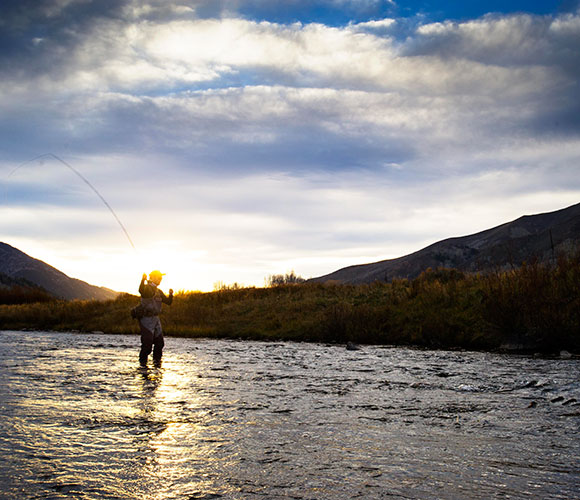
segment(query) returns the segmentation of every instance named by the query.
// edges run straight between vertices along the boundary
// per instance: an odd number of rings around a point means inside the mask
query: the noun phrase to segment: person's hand
[[[142,280],[145,281],[147,279],[147,275],[145,272],[142,276]]]
[[[173,289],[169,289],[169,294],[170,296],[173,295],[174,292]]]

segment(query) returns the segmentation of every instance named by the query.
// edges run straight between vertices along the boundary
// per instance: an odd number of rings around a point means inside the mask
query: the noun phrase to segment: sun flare
[[[131,265],[132,277],[137,283],[144,272],[148,275],[153,270],[160,270],[165,275],[161,284],[161,288],[166,291],[171,288],[176,292],[180,290],[200,290],[205,291],[211,289],[212,284],[208,284],[209,277],[205,275],[202,260],[204,251],[187,251],[182,248],[179,242],[173,241],[159,241],[152,245],[139,250]]]

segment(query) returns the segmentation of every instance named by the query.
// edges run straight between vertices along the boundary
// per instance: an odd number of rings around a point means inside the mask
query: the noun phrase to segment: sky
[[[526,215],[561,209],[580,202],[580,9],[578,1],[298,0],[2,0],[0,16],[0,239],[78,279],[135,294],[141,275],[157,268],[166,273],[162,288],[208,291],[219,283],[263,287],[267,276],[292,271],[305,278],[323,275],[343,267],[402,256],[442,239],[475,233]],[[88,186],[66,163],[88,181]]]

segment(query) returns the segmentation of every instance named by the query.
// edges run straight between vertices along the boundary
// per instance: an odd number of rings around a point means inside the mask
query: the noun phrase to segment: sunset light
[[[0,483],[1,499],[166,500],[363,499],[520,500],[580,497],[580,0],[4,0],[0,1]]]
[[[422,3],[323,1],[316,7],[298,2],[283,8],[274,2],[197,2],[184,5],[173,2],[121,2],[115,15],[99,8],[84,11],[82,2],[71,1],[29,12],[30,41],[15,27],[8,30],[15,47],[3,74],[1,95],[3,134],[1,240],[77,278],[112,289],[133,292],[141,274],[157,267],[167,272],[162,286],[182,290],[211,290],[216,283],[262,286],[267,275],[292,271],[305,278],[323,275],[342,267],[402,256],[444,238],[477,232],[527,214],[558,210],[580,200],[580,185],[575,168],[580,152],[576,123],[578,66],[572,62],[579,25],[576,7],[549,7],[543,2],[493,2],[488,6],[439,2],[436,9]],[[41,29],[32,28],[78,4],[78,20]]]

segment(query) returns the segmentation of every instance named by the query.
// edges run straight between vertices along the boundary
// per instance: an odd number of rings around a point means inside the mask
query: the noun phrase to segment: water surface
[[[139,337],[50,333],[0,332],[0,498],[11,499],[260,499],[294,498],[301,499],[391,498],[445,499],[532,498],[580,498],[580,362],[576,360],[546,360],[491,354],[370,347],[348,352],[344,347],[313,344],[167,339],[163,365],[141,369],[137,363]]]

